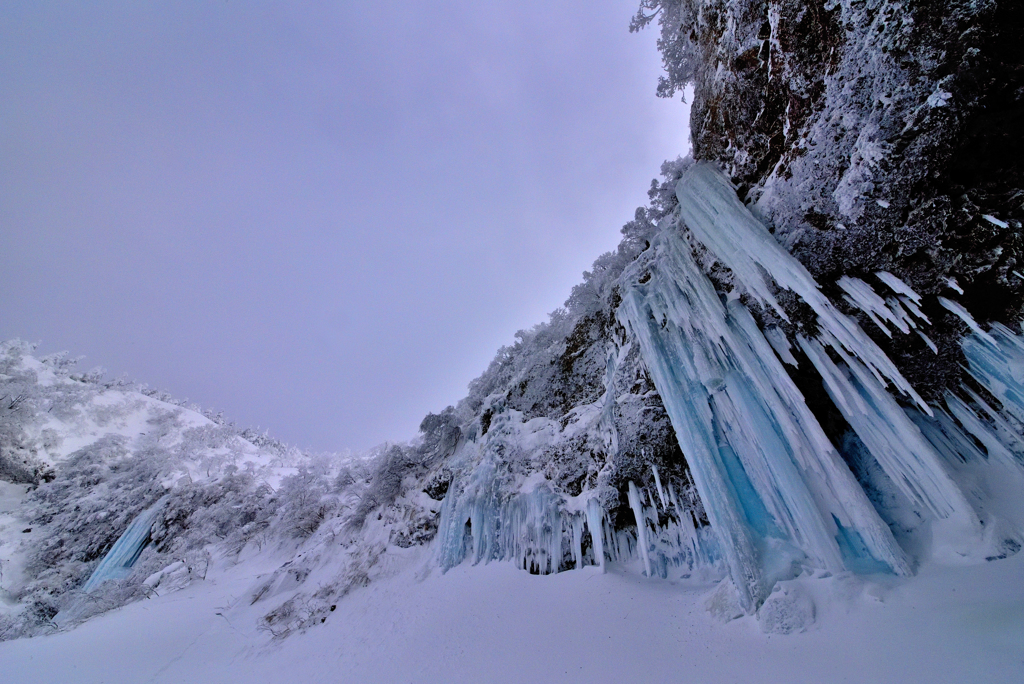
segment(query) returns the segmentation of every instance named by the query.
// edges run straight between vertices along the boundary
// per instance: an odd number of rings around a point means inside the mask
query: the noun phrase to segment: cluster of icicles
[[[1000,547],[1019,548],[1021,520],[999,515],[986,499],[985,482],[1021,483],[1024,427],[1024,342],[1001,324],[984,331],[958,302],[939,297],[939,303],[964,321],[973,333],[962,342],[971,377],[1002,405],[996,408],[968,388],[946,395],[944,407],[928,405],[854,319],[837,310],[803,266],[783,248],[739,200],[728,179],[709,164],[693,164],[678,182],[679,215],[666,220],[648,250],[624,272],[619,320],[638,341],[646,365],[670,417],[710,526],[695,526],[691,514],[656,477],[658,500],[630,483],[628,496],[636,521],[635,535],[612,530],[595,497],[581,495],[584,505],[568,501],[544,487],[503,499],[492,485],[494,473],[478,468],[471,483],[446,498],[439,533],[440,564],[447,568],[469,557],[476,561],[505,557],[534,572],[558,572],[564,538],[571,546],[577,568],[585,562],[581,540],[587,527],[592,563],[640,557],[647,575],[665,575],[668,566],[718,565],[729,574],[744,608],[751,613],[793,567],[910,574],[913,564],[884,519],[847,463],[853,451],[873,460],[872,471],[898,491],[915,513],[930,521],[933,555],[955,561],[991,557]],[[915,332],[933,352],[919,295],[897,277],[883,271],[875,275],[889,293],[883,298],[866,281],[845,276],[838,282],[847,302],[863,312],[887,334]],[[853,432],[842,456],[830,442],[783,365],[796,365],[794,343],[810,362]],[[790,340],[780,328],[760,329],[739,296],[740,292],[788,322],[774,293],[789,289],[817,314],[817,327]],[[727,297],[720,296],[694,255],[727,267],[737,290]],[[667,527],[659,524],[658,506],[676,509]]]
[[[657,494],[629,483],[629,502],[636,525],[635,529],[614,529],[594,490],[567,499],[556,494],[543,482],[527,492],[517,491],[503,498],[491,463],[485,459],[471,474],[458,492],[450,491],[442,506],[438,536],[438,560],[443,568],[450,568],[468,559],[474,563],[493,560],[507,560],[534,574],[550,574],[566,569],[594,565],[604,569],[608,561],[629,561],[641,558],[646,575],[667,577],[671,574],[685,574],[702,567],[717,568],[717,541],[709,527],[699,525],[696,514],[695,496],[679,498],[671,484],[663,488],[657,469],[653,469]]]

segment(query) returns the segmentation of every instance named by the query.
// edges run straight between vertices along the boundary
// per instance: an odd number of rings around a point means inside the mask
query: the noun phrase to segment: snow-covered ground
[[[720,624],[702,607],[709,588],[647,579],[612,565],[606,575],[593,567],[547,576],[532,576],[503,561],[477,566],[463,564],[443,574],[430,568],[426,550],[409,550],[395,574],[341,598],[323,625],[278,641],[255,628],[258,609],[249,606],[249,591],[260,575],[277,565],[273,557],[256,557],[230,567],[213,565],[206,579],[171,594],[138,602],[96,618],[67,633],[0,643],[0,661],[5,681],[22,683],[83,682],[523,682],[587,681],[598,682],[1021,682],[1024,672],[1024,555],[971,567],[923,567],[915,579],[874,582],[852,577],[808,577],[797,579],[815,599],[818,620],[804,633],[764,635],[752,616]]]

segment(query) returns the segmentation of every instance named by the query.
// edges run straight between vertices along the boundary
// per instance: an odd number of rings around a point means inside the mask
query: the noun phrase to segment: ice
[[[604,531],[604,527],[603,523],[604,513],[597,498],[591,498],[587,500],[586,509],[587,524],[591,537],[594,556],[603,572],[606,570],[606,561],[603,541]]]
[[[899,300],[907,310],[911,312],[918,319],[930,325],[931,323],[930,319],[922,312],[917,303],[908,297],[900,294]]]
[[[604,568],[603,511],[598,500],[592,497],[582,502],[578,511],[567,505],[565,498],[555,492],[543,477],[528,478],[518,490],[511,492],[502,487],[494,461],[486,456],[464,480],[454,483],[442,503],[438,532],[437,560],[442,569],[449,569],[468,559],[473,563],[507,560],[535,574],[552,574],[560,571],[563,558],[563,538],[567,536],[574,567],[582,569],[584,562],[582,544],[585,524],[589,530],[594,551],[594,562]]]
[[[790,342],[783,331],[773,326],[766,329],[764,332],[765,337],[782,361],[790,366],[797,367],[798,363],[792,352],[792,346]]]
[[[1002,405],[1003,410],[1007,413],[1019,424],[1024,425],[1024,342],[1009,329],[1000,324],[993,324],[988,334],[975,334],[964,339],[962,347],[969,364],[969,372],[973,378],[990,392]]]
[[[149,541],[152,526],[162,509],[167,497],[165,496],[137,516],[130,524],[107,553],[82,588],[87,593],[108,580],[124,579],[130,572],[132,567]]]
[[[785,579],[796,562],[826,569],[845,569],[851,552],[865,554],[899,574],[910,572],[906,557],[819,426],[748,310],[735,298],[724,303],[694,257],[684,234],[666,221],[645,258],[633,263],[619,316],[637,337],[647,366],[663,400],[745,611],[750,612],[765,599],[777,579]],[[693,238],[723,261],[751,295],[781,312],[764,276],[765,271],[815,300],[820,315],[880,373],[913,391],[857,324],[832,308],[803,267],[780,248],[764,227],[737,201],[734,190],[710,166],[698,164],[691,168],[677,186],[683,216]],[[840,548],[839,538],[855,538],[861,543]]]
[[[583,566],[583,559],[582,542],[584,522],[584,517],[576,515],[570,521],[572,536],[572,546],[576,569],[581,569]]]
[[[984,332],[978,324],[970,314],[961,304],[940,296],[937,300],[941,305],[964,321],[973,333],[985,341],[993,345],[997,344],[993,338],[988,333]]]
[[[887,321],[903,333],[909,333],[909,324],[913,324],[909,317],[894,299],[888,303],[878,296],[869,284],[860,279],[847,276],[843,276],[836,282],[846,294],[844,298],[852,305],[864,311],[869,317],[887,336],[891,337],[892,333],[881,321]],[[894,303],[898,309],[893,309]]]
[[[984,446],[988,457],[1007,465],[1013,465],[1017,462],[1010,450],[994,430],[984,423],[981,419],[962,399],[948,392],[944,400],[950,412],[971,436]]]
[[[645,573],[648,577],[652,576],[651,567],[651,563],[649,555],[649,545],[647,537],[647,522],[640,496],[634,483],[630,481],[628,487],[628,500],[636,521],[637,531],[637,542],[644,565]]]
[[[959,464],[991,457],[1012,464],[1019,424],[1024,424],[1024,343],[1007,330],[982,331],[961,306],[943,299],[939,302],[968,322],[974,333],[964,344],[972,375],[1009,410],[1009,416],[980,402],[947,397],[949,413],[929,407],[854,319],[839,312],[808,273],[738,200],[728,180],[708,164],[689,166],[678,184],[679,218],[665,218],[647,250],[623,273],[619,322],[633,335],[607,351],[605,393],[591,408],[594,433],[610,452],[619,449],[612,415],[614,374],[620,359],[634,339],[670,418],[709,525],[703,525],[690,506],[655,467],[647,487],[629,481],[627,497],[635,526],[612,530],[596,489],[568,499],[537,471],[514,484],[496,454],[524,443],[521,435],[500,448],[491,442],[511,423],[497,416],[484,443],[466,445],[461,458],[474,464],[453,482],[441,508],[438,551],[441,568],[451,568],[468,558],[475,563],[504,558],[539,575],[585,565],[585,533],[589,530],[594,563],[603,567],[608,560],[638,563],[647,577],[714,568],[727,569],[741,609],[752,614],[771,594],[772,588],[799,575],[801,570],[911,573],[910,561],[811,411],[783,364],[798,365],[789,337],[776,325],[762,332],[740,294],[788,321],[776,295],[779,287],[793,291],[817,314],[817,329],[795,325],[795,343],[823,379],[826,391],[872,457],[918,514],[931,521],[935,547],[955,558],[970,556],[983,534],[980,518],[955,477]],[[893,274],[880,271],[877,276],[894,294],[883,298],[865,281],[844,275],[837,283],[849,303],[866,313],[887,335],[917,333],[934,353],[936,347],[917,326],[928,322],[920,308],[922,297]],[[735,290],[723,297],[706,274],[710,259],[726,267]],[[895,393],[904,395],[914,406],[901,406]]]
[[[938,354],[938,349],[934,342],[926,335],[921,331],[917,331],[918,335],[925,344],[933,353]]]
[[[982,218],[988,222],[1000,228],[1005,229],[1009,227],[1008,223],[988,214],[983,214]]]
[[[792,290],[818,315],[820,327],[830,333],[833,344],[858,357],[882,383],[891,382],[897,390],[910,398],[929,416],[931,410],[891,361],[852,319],[838,311],[822,292],[806,268],[783,248],[739,200],[728,178],[709,163],[695,163],[685,171],[676,188],[681,218],[695,240],[731,271],[734,277],[758,303],[771,308],[786,321],[788,317],[779,305],[765,276],[769,274],[779,287]]]
[[[834,403],[891,479],[909,499],[939,518],[958,516],[970,527],[977,524],[972,511],[959,488],[946,471],[934,450],[896,401],[859,360],[839,352],[843,365],[836,365],[818,341],[800,337],[799,344],[823,379],[827,390]]]
[[[903,295],[910,298],[913,302],[919,305],[922,297],[903,281],[893,274],[886,271],[878,271],[875,275],[894,292],[899,295]]]
[[[665,491],[663,487],[657,467],[653,465],[652,469],[657,491],[658,493],[662,508],[666,509],[668,508]]]
[[[556,494],[543,478],[529,478],[517,492],[503,492],[491,460],[484,459],[465,482],[452,485],[442,504],[438,535],[437,560],[442,569],[449,569],[468,559],[473,563],[507,560],[535,574],[551,574],[563,569],[563,539],[567,542],[573,565],[577,570],[585,566],[584,533],[589,531],[594,564],[604,571],[608,559],[624,562],[640,560],[644,574],[667,578],[670,568],[680,568],[683,574],[704,567],[714,576],[719,554],[713,532],[707,527],[702,532],[695,529],[690,508],[674,503],[674,514],[666,507],[674,494],[665,493],[663,508],[669,522],[661,526],[654,498],[630,481],[628,496],[636,523],[635,533],[628,529],[615,532],[610,527],[596,491],[590,490],[571,498]]]

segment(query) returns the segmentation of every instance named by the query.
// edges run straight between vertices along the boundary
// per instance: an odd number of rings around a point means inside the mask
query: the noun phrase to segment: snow
[[[30,486],[0,481],[0,615],[16,606],[16,602],[10,594],[11,589],[21,586],[25,580],[25,547],[37,533],[32,532],[31,523],[24,516],[22,507]]]
[[[253,627],[255,612],[246,595],[262,560],[211,570],[208,578],[175,593],[142,601],[99,617],[65,634],[0,643],[5,676],[23,684],[126,682],[226,682],[339,681],[418,682],[700,681],[709,684],[744,681],[920,683],[931,682],[1019,682],[1024,671],[1024,584],[1024,556],[961,569],[926,565],[913,580],[864,581],[848,575],[804,575],[779,591],[797,592],[813,604],[814,620],[803,632],[793,619],[780,615],[748,616],[721,624],[703,608],[712,586],[651,580],[612,567],[606,575],[595,569],[536,577],[503,563],[426,573],[417,559],[407,560],[401,572],[343,597],[317,628],[279,642]],[[797,627],[790,635],[763,631],[769,619]]]
[[[1024,337],[998,324],[985,332],[960,303],[937,298],[972,330],[962,342],[967,371],[984,391],[963,386],[932,405],[925,403],[855,319],[841,313],[810,276],[738,199],[727,178],[706,163],[686,166],[675,190],[680,204],[615,281],[621,293],[617,330],[590,348],[604,383],[562,416],[530,415],[507,406],[508,391],[484,391],[479,412],[458,418],[451,408],[412,446],[383,445],[373,456],[286,464],[284,451],[267,450],[196,413],[129,390],[50,392],[59,411],[26,422],[58,478],[36,490],[36,515],[49,510],[50,550],[91,544],[97,550],[88,562],[69,560],[50,579],[19,605],[13,589],[30,584],[22,525],[27,487],[0,484],[0,592],[7,634],[43,634],[120,605],[71,631],[0,644],[0,660],[23,681],[268,681],[343,678],[380,681],[626,680],[1019,681],[1024,672],[1024,591],[1019,582],[1024,534]],[[608,484],[620,450],[621,409],[638,396],[621,392],[620,369],[629,357],[656,388],[690,470],[675,470],[671,460]],[[934,353],[919,295],[890,272],[874,274],[893,294],[881,295],[867,281],[843,275],[836,283],[847,301],[889,336],[917,334]],[[851,429],[834,447],[783,364],[797,366],[792,341],[822,378],[825,390]],[[788,289],[815,311],[816,325],[792,322],[778,301]],[[26,357],[42,388],[73,387],[48,367]],[[102,478],[137,466],[114,492]],[[48,590],[62,611],[51,622],[42,599]],[[18,630],[18,611],[35,619],[31,633]],[[641,445],[631,465],[653,463]],[[762,331],[752,312],[777,323]],[[100,550],[110,549],[86,581]]]

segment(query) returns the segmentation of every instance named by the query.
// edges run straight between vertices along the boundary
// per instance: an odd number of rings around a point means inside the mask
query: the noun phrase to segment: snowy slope
[[[1024,671],[1024,586],[1020,582],[1024,558],[966,568],[924,568],[915,580],[870,584],[848,577],[798,579],[818,597],[819,621],[808,632],[783,636],[763,634],[751,617],[720,624],[702,608],[707,586],[682,586],[615,570],[603,575],[593,568],[547,576],[531,576],[506,563],[459,567],[444,574],[423,570],[424,554],[413,552],[397,574],[341,599],[320,628],[279,642],[254,627],[255,611],[244,597],[262,561],[221,568],[213,565],[207,578],[176,593],[143,601],[97,618],[66,634],[0,643],[0,664],[20,682],[269,682],[293,681],[456,682],[670,681],[735,682],[745,681],[922,683],[927,682],[1019,682]]]

